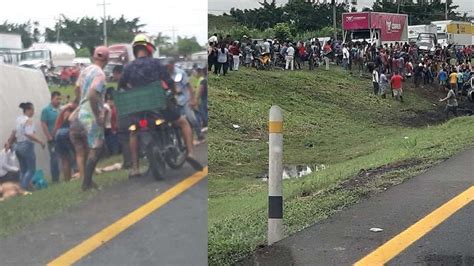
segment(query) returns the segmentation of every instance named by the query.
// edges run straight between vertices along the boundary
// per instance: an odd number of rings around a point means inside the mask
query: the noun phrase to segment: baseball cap
[[[109,54],[109,49],[105,46],[99,46],[95,48],[93,56],[94,59],[99,60],[105,61],[108,60]]]

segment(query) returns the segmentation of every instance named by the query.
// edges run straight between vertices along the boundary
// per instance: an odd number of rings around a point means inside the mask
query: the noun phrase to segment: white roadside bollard
[[[272,106],[270,110],[269,121],[269,173],[268,180],[269,192],[268,197],[269,201],[268,218],[268,246],[282,239],[283,235],[283,207],[282,184],[282,177],[283,167],[282,163],[283,155],[283,117],[281,108],[277,106]]]

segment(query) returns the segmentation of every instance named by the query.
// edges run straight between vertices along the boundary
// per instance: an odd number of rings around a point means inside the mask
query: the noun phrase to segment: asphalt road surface
[[[59,215],[54,216],[13,235],[0,240],[0,265],[13,266],[45,265],[64,253],[118,220],[156,197],[190,176],[195,172],[187,163],[182,169],[175,171],[170,171],[162,181],[156,181],[151,177],[144,177],[123,182],[106,188],[92,198],[87,200]],[[207,179],[205,178],[127,229],[108,242],[81,258],[75,265],[207,265],[207,204],[208,198]],[[207,148],[205,144],[196,148],[196,154],[203,165],[207,165]]]
[[[303,230],[269,247],[259,250],[250,258],[246,260],[241,264],[268,265],[353,265],[384,244],[445,204],[474,185],[474,148],[455,156],[448,160],[430,169],[426,172],[386,191],[361,202]],[[386,254],[393,252],[393,255],[386,265],[474,265],[474,201],[465,205],[431,231],[429,230],[416,241],[400,252],[394,252],[387,249]],[[369,230],[374,227],[382,228],[382,232],[375,233]],[[470,188],[471,201],[473,192]]]

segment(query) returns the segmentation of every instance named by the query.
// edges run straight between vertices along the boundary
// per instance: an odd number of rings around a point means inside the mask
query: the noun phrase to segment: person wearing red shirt
[[[326,42],[326,43],[323,47],[323,55],[325,63],[325,70],[329,70],[329,61],[330,57],[332,54],[331,42],[330,40]]]
[[[233,59],[233,70],[236,71],[239,69],[240,61],[240,50],[239,46],[237,42],[234,42],[229,48],[229,53],[232,55]]]
[[[60,79],[61,81],[60,86],[64,86],[68,85],[70,81],[71,73],[66,66],[61,72],[60,75]]]
[[[403,102],[403,90],[402,86],[403,78],[399,73],[398,71],[395,71],[395,73],[392,77],[390,81],[394,97],[396,97],[396,100],[399,101]]]

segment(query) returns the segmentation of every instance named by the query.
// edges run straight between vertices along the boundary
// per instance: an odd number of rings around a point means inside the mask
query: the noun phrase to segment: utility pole
[[[445,20],[448,20],[448,0],[446,0],[445,5]]]
[[[175,34],[177,30],[175,28],[173,24],[171,31],[172,31],[173,45],[177,44],[176,43]]]
[[[57,35],[57,43],[59,43],[60,34],[61,24],[61,17],[59,17],[58,20]]]
[[[333,21],[334,37],[334,41],[338,40],[337,39],[337,31],[336,14],[336,0],[332,0],[333,10]]]
[[[103,0],[103,3],[101,4],[97,4],[97,6],[103,6],[103,26],[104,42],[104,46],[107,46],[107,36],[106,19],[106,5],[110,5],[110,3],[106,3],[105,0]]]

